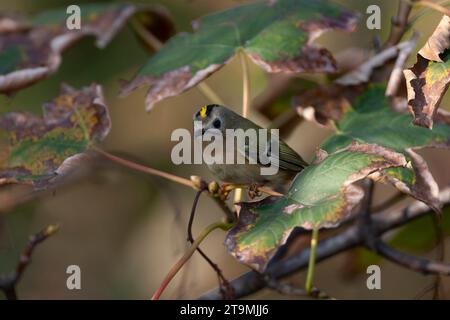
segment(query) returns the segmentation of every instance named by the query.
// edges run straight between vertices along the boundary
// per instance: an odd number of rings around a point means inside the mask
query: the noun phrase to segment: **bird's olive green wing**
[[[285,143],[279,139],[279,148],[278,161],[280,169],[285,170],[296,172],[300,171],[308,165],[296,152]],[[249,161],[251,159],[261,165],[263,165],[259,158],[259,148],[256,155],[249,152],[249,145],[251,145],[255,142],[250,142],[246,141],[245,146],[245,150],[241,150],[239,146],[237,148],[238,152],[242,155]],[[273,158],[277,155],[270,150],[270,143],[268,142],[263,154],[269,155]],[[267,164],[263,166],[267,166],[270,164]],[[273,163],[274,158],[271,162]]]
[[[279,152],[279,167],[282,169],[292,171],[296,171],[296,172],[300,171],[308,165],[295,151],[282,141],[280,139]]]

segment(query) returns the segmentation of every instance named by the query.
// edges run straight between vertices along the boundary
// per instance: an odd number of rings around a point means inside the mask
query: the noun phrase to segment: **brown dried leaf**
[[[426,161],[418,154],[411,149],[406,149],[407,153],[412,161],[412,168],[414,172],[415,182],[414,184],[408,183],[401,176],[394,174],[388,174],[389,171],[381,173],[382,177],[386,179],[393,184],[396,188],[405,193],[409,194],[426,203],[436,212],[441,211],[441,206],[438,195],[439,195],[439,188],[427,165]]]
[[[334,123],[338,121],[347,110],[351,108],[351,101],[359,94],[363,91],[364,87],[360,86],[350,87],[333,84],[328,86],[323,86],[312,89],[303,90],[293,98],[293,105],[296,109],[299,115],[305,118],[306,120],[315,122],[320,125],[331,128],[334,128]]]
[[[447,50],[450,46],[450,19],[448,16],[444,15],[441,20],[437,27],[433,33],[422,48],[419,50],[418,54],[424,58],[431,61],[439,62],[443,62],[440,55]]]
[[[403,71],[406,81],[408,97],[408,103],[410,110],[414,116],[414,124],[432,129],[433,125],[433,119],[441,101],[450,83],[450,17],[444,16],[436,29],[425,45],[419,52],[417,56],[417,62],[413,67]]]

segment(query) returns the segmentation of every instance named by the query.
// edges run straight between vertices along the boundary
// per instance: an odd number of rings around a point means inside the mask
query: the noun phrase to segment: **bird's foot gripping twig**
[[[219,194],[222,200],[227,200],[231,192],[236,189],[242,188],[246,188],[249,186],[245,184],[243,184],[224,183],[220,186],[219,193]]]
[[[228,199],[231,192],[235,188],[233,184],[225,183],[221,185],[218,192],[220,199],[225,200],[227,200]]]
[[[262,193],[260,189],[262,186],[261,184],[253,183],[249,185],[248,194],[249,198],[252,199],[257,198],[255,197],[259,197],[263,194]]]

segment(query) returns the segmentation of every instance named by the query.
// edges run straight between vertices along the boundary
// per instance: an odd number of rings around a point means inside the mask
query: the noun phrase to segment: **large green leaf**
[[[254,62],[270,72],[331,72],[336,70],[334,58],[326,49],[316,47],[311,43],[320,33],[328,29],[352,30],[356,21],[355,16],[327,0],[265,0],[237,7],[201,18],[192,25],[196,33],[190,34],[183,33],[174,37],[155,55],[150,58],[131,82],[124,86],[122,93],[126,94],[144,85],[150,85],[146,100],[146,106],[148,110],[157,102],[167,97],[176,95],[195,85],[229,61],[242,48]]]
[[[336,226],[351,215],[363,196],[363,191],[352,183],[364,178],[373,173],[390,167],[403,167],[408,164],[403,154],[374,145],[353,143],[345,149],[339,150],[327,156],[321,153],[317,161],[306,168],[297,176],[285,197],[274,199],[266,199],[260,202],[242,204],[237,225],[227,234],[226,243],[229,251],[239,260],[260,271],[264,269],[278,247],[284,243],[294,227],[302,227],[307,229]]]
[[[51,179],[64,174],[84,157],[80,156],[94,143],[103,139],[108,133],[111,125],[107,108],[104,104],[101,87],[97,85],[92,86],[77,90],[67,86],[63,86],[61,95],[43,106],[43,117],[39,117],[33,114],[21,112],[11,112],[0,116],[0,185],[6,183],[27,183],[42,187],[46,185]]]
[[[413,169],[399,168],[386,170],[382,176],[392,182],[401,190],[410,194],[416,198],[425,202],[437,210],[439,206],[437,185],[432,177],[424,160],[412,150],[427,147],[448,147],[450,143],[450,126],[446,121],[436,122],[432,130],[413,125],[411,115],[394,111],[390,105],[389,99],[385,97],[385,87],[380,85],[371,87],[354,102],[352,107],[345,110],[340,116],[340,120],[335,122],[336,134],[332,136],[322,144],[321,148],[331,153],[346,146],[354,140],[364,143],[376,144],[404,153],[413,164]]]
[[[151,30],[168,29],[170,25],[169,19],[165,11],[158,7],[140,6],[131,4],[109,3],[80,4],[81,14],[81,29],[68,30],[66,24],[69,14],[66,13],[67,7],[51,10],[38,15],[28,21],[23,21],[18,18],[0,15],[0,93],[9,93],[30,85],[48,76],[57,70],[61,62],[61,53],[85,36],[96,36],[96,43],[99,48],[105,47],[123,26],[129,18],[138,12],[145,15],[147,19],[159,22],[152,25],[147,23]],[[10,26],[3,31],[3,25]]]
[[[322,148],[328,152],[332,152],[347,145],[349,141],[356,140],[361,142],[378,144],[403,153],[405,149],[411,148],[415,149],[430,146],[439,146],[448,144],[450,137],[450,126],[439,122],[433,130],[429,130],[415,126],[411,122],[412,117],[410,115],[397,112],[392,109],[390,105],[389,99],[385,97],[385,86],[381,85],[372,86],[353,103],[352,108],[347,109],[336,123],[336,134],[322,144]]]
[[[409,106],[414,116],[414,123],[427,128],[433,128],[433,119],[441,101],[450,83],[450,17],[444,16],[436,29],[422,49],[418,52],[416,64],[412,68],[404,70],[408,92]]]

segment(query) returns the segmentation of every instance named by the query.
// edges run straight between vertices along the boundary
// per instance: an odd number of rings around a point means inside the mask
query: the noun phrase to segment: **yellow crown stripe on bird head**
[[[200,112],[200,116],[202,119],[206,117],[207,111],[207,106],[205,105],[206,106],[202,106]]]

